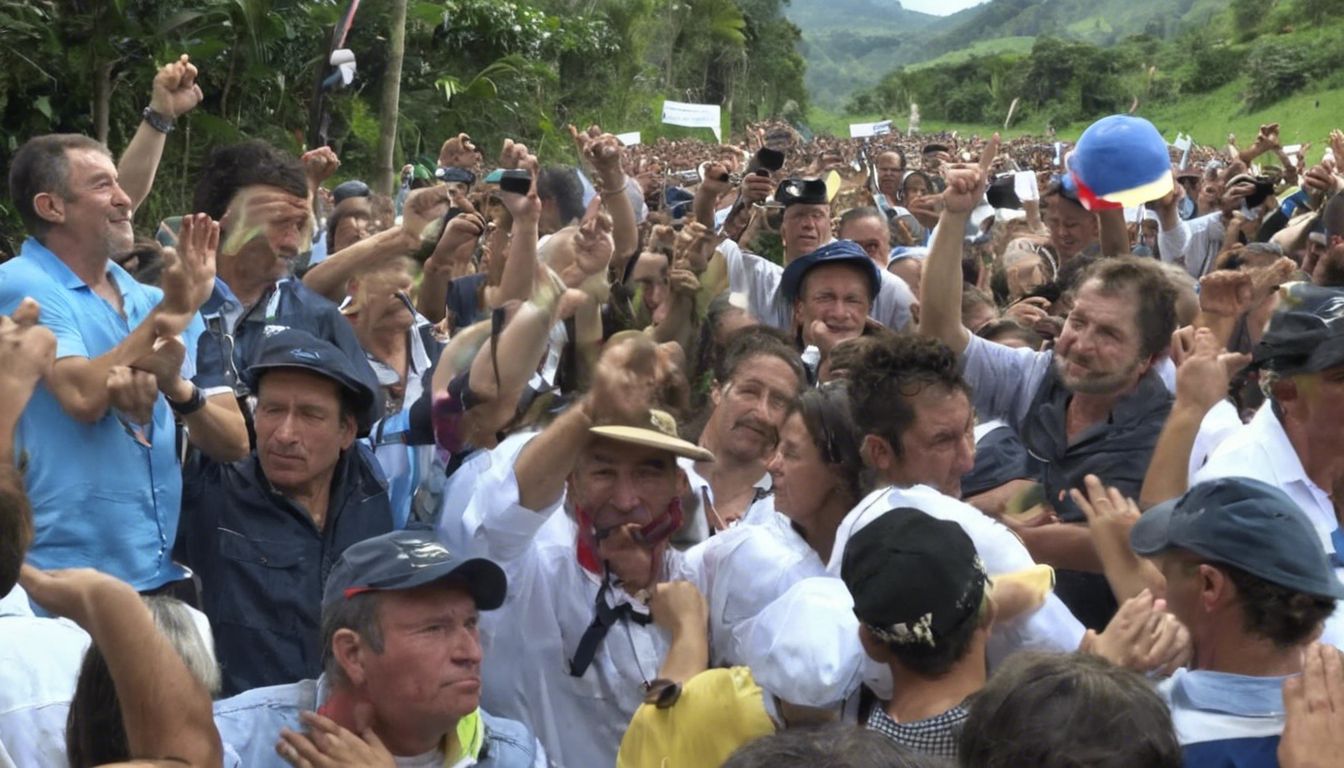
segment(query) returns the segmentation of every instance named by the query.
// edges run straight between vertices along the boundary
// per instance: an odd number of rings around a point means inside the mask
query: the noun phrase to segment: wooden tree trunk
[[[113,61],[98,62],[95,74],[94,91],[94,118],[96,137],[99,142],[106,144],[109,136],[111,85],[111,73],[114,65]]]
[[[393,0],[390,37],[390,52],[383,82],[380,112],[380,135],[377,150],[377,174],[374,186],[379,193],[389,195],[393,194],[396,171],[394,167],[399,105],[399,90],[405,47],[405,31],[407,11],[407,0]]]

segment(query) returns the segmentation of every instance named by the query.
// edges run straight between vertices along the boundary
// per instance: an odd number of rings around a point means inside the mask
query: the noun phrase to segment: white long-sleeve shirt
[[[1158,245],[1162,261],[1181,264],[1196,280],[1211,270],[1217,256],[1221,250],[1225,233],[1221,212],[1216,212],[1187,221],[1183,220],[1174,229],[1159,231]]]

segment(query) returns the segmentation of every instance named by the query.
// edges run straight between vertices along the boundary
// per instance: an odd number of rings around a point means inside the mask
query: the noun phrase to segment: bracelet
[[[147,123],[155,130],[166,135],[170,133],[174,130],[173,119],[159,113],[147,106],[142,112],[142,120]]]
[[[193,384],[191,396],[186,401],[179,403],[168,398],[168,403],[173,411],[178,415],[184,417],[188,416],[202,409],[206,403],[206,399],[200,388]]]

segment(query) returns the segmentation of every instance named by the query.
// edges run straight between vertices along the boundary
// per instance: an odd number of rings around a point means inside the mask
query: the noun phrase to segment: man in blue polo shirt
[[[214,438],[214,453],[230,459],[246,452],[245,428],[232,398],[211,398],[182,376],[182,360],[194,347],[202,328],[197,312],[213,284],[217,228],[207,216],[186,216],[176,257],[169,254],[160,289],[139,284],[111,259],[132,248],[131,199],[118,184],[116,167],[105,146],[82,135],[56,134],[32,138],[16,153],[10,173],[10,195],[30,234],[18,257],[0,266],[0,313],[11,313],[28,296],[41,304],[41,322],[57,337],[56,361],[19,420],[16,450],[34,512],[35,536],[28,560],[42,569],[95,567],[144,591],[160,589],[185,577],[171,559],[182,492],[173,412],[181,415],[194,441]]]
[[[1170,611],[1189,629],[1194,653],[1191,665],[1163,683],[1159,689],[1169,704],[1187,768],[1277,766],[1276,749],[1284,726],[1283,685],[1285,678],[1302,673],[1302,656],[1344,593],[1344,586],[1336,579],[1311,522],[1282,491],[1259,481],[1243,478],[1224,478],[1195,485],[1183,496],[1147,510],[1130,532],[1135,553],[1155,560],[1166,579],[1166,600]]]
[[[392,530],[392,516],[384,479],[370,448],[354,439],[374,394],[358,377],[353,360],[332,344],[295,328],[268,333],[243,383],[257,395],[254,420],[258,446],[250,457],[230,464],[205,463],[187,474],[178,549],[183,561],[201,575],[202,606],[213,627],[225,695],[317,675],[321,669],[319,618],[323,582],[346,546]]]

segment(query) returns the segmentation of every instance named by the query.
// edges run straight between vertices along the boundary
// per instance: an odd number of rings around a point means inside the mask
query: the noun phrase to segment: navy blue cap
[[[1257,365],[1282,374],[1310,373],[1344,365],[1344,291],[1302,283],[1295,283],[1282,287],[1280,308],[1272,315],[1267,330],[1254,350],[1253,360]]]
[[[441,544],[430,530],[401,530],[369,538],[349,546],[332,568],[325,585],[321,604],[325,608],[364,592],[407,590],[451,577],[459,581],[471,594],[479,610],[493,610],[503,605],[507,590],[507,578],[501,567],[489,559],[456,556]]]
[[[775,200],[786,207],[797,204],[827,205],[829,202],[826,184],[823,179],[788,178],[781,182],[776,189]]]
[[[863,270],[869,281],[869,299],[874,299],[880,290],[881,274],[876,264],[858,244],[851,240],[837,240],[820,247],[810,253],[798,258],[786,267],[783,273],[779,289],[786,300],[791,303],[797,298],[806,273],[815,267],[823,264],[842,263],[850,263]]]
[[[246,370],[244,382],[253,393],[258,392],[260,379],[267,370],[278,368],[298,368],[310,371],[335,381],[354,396],[354,406],[361,433],[367,430],[368,424],[362,423],[374,400],[374,392],[359,376],[350,358],[333,344],[300,329],[268,326],[255,362]]]
[[[1148,557],[1173,548],[1186,550],[1215,562],[1235,567],[1269,583],[1301,593],[1321,597],[1344,598],[1344,586],[1335,576],[1319,536],[1301,509],[1279,489],[1257,480],[1232,476],[1197,484],[1181,497],[1158,504],[1143,514],[1131,531],[1131,546],[1137,554]]]
[[[370,197],[372,192],[368,184],[361,180],[349,180],[336,186],[332,191],[332,195],[334,204],[338,204],[347,199],[357,197]]]

